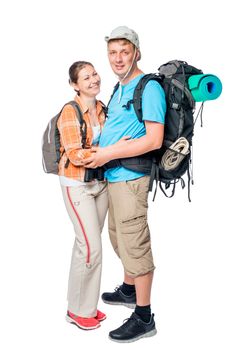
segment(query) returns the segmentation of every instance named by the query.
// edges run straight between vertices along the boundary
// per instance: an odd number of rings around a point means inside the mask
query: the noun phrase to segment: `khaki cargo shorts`
[[[134,278],[154,270],[153,258],[151,248],[150,233],[147,220],[148,200],[149,176],[144,176],[134,180],[112,183],[108,183],[109,208],[108,219],[109,233],[111,242],[114,250],[121,260],[125,271],[130,277]]]

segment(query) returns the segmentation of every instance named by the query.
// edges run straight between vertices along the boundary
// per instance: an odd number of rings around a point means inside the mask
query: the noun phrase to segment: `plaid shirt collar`
[[[89,109],[87,106],[77,94],[74,99],[75,99],[75,100],[79,105],[80,106],[83,113],[87,113]],[[102,105],[98,100],[96,101],[97,107],[97,115],[99,116],[102,111],[103,107],[102,109]]]

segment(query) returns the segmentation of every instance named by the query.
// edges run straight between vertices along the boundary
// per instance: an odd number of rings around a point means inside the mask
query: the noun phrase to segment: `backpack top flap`
[[[167,78],[172,78],[173,75],[177,74],[182,75],[188,76],[200,74],[204,73],[201,71],[203,70],[198,69],[195,67],[188,64],[187,62],[178,60],[173,60],[161,65],[158,69],[159,73]]]

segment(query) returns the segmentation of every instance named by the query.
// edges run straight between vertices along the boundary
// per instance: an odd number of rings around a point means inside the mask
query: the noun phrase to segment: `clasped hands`
[[[121,146],[126,146],[130,138],[130,136],[124,136],[117,142],[113,145],[105,147],[94,146],[90,149],[91,153],[91,155],[81,161],[82,165],[87,168],[95,168],[100,167],[107,163],[108,162],[113,159],[115,159],[115,157],[113,157],[114,153],[114,149],[115,149]]]

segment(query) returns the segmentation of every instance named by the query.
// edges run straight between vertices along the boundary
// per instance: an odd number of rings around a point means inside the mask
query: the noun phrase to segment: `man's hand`
[[[82,164],[87,168],[96,168],[101,166],[108,162],[110,160],[110,156],[106,148],[102,148],[98,147],[95,153],[94,151],[88,158],[82,160]]]
[[[114,145],[103,148],[97,147],[92,147],[91,152],[92,150],[92,154],[88,157],[82,160],[82,164],[87,168],[96,168],[101,166],[108,162],[112,159],[111,157],[111,153],[114,148],[122,146],[126,147],[131,138],[131,136],[124,136],[117,142]]]

